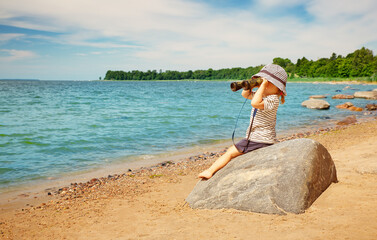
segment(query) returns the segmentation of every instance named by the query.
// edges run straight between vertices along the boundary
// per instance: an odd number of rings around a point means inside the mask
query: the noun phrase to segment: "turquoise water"
[[[244,101],[239,92],[234,93],[229,88],[229,82],[205,81],[172,81],[150,82],[146,81],[122,82],[77,81],[0,81],[0,190],[27,182],[59,176],[64,173],[86,170],[110,164],[117,161],[147,154],[156,154],[208,143],[222,139],[230,139],[238,113]],[[348,111],[335,109],[335,105],[346,101],[326,99],[332,106],[330,110],[321,111],[302,108],[300,103],[315,94],[326,94],[335,95],[347,85],[314,84],[302,83],[289,83],[287,87],[288,94],[286,104],[279,106],[278,115],[277,130],[281,131],[308,126],[327,119],[339,119],[351,113]],[[244,136],[249,121],[250,105],[248,103],[242,112],[236,134],[239,138]],[[350,101],[356,105],[364,107],[371,100],[355,99]],[[351,85],[352,89],[371,90],[374,86],[362,85]],[[357,90],[347,89],[340,93],[351,94]]]

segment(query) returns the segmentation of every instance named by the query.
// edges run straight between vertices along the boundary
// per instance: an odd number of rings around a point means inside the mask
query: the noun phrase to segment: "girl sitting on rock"
[[[236,157],[263,147],[272,145],[276,140],[276,134],[275,130],[276,120],[276,115],[279,104],[279,96],[281,96],[281,102],[284,103],[284,96],[286,96],[286,90],[287,74],[283,68],[278,65],[272,64],[268,64],[262,68],[260,72],[252,76],[252,78],[261,77],[263,81],[256,91],[248,90],[243,90],[242,95],[244,98],[251,99],[251,105],[253,108],[251,112],[250,125],[246,133],[246,137],[228,149],[227,152],[215,161],[212,166],[198,175],[199,178],[208,179],[212,177],[214,173],[222,168],[231,160]],[[253,117],[255,110],[256,112],[255,117]]]

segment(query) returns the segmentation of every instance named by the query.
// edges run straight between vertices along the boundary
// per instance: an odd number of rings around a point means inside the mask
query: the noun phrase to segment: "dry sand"
[[[187,206],[184,200],[198,181],[197,174],[214,161],[219,154],[211,153],[175,164],[167,164],[135,173],[129,173],[109,178],[96,179],[86,184],[76,184],[61,190],[58,196],[47,196],[42,204],[26,203],[30,205],[0,212],[0,239],[377,239],[377,120],[364,123],[353,125],[346,128],[309,136],[323,144],[329,151],[336,165],[339,182],[330,186],[313,204],[305,213],[297,215],[293,214],[282,216],[262,214],[232,210],[194,210]],[[8,207],[3,204],[0,209]]]

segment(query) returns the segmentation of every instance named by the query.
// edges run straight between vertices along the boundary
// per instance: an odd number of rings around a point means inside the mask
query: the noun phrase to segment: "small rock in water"
[[[336,106],[336,108],[341,109],[347,109],[353,106],[354,105],[350,102],[346,102],[346,103],[339,105]]]
[[[327,98],[327,96],[323,95],[313,95],[308,98],[316,99]]]
[[[367,103],[366,108],[368,111],[372,111],[377,110],[377,104],[368,104]]]
[[[353,107],[347,108],[351,111],[363,111],[363,109],[359,107],[351,106]]]
[[[352,95],[336,94],[338,95],[335,95],[331,98],[334,99],[354,99],[354,96]]]
[[[354,95],[356,98],[376,99],[377,99],[377,91],[358,91],[360,92],[355,92]]]
[[[330,108],[330,104],[327,101],[319,99],[310,99],[305,101],[304,100],[301,105],[310,109],[320,109],[318,110],[328,109]]]

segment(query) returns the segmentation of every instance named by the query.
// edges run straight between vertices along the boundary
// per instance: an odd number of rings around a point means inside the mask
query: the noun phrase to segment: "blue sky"
[[[94,80],[105,76],[106,70],[177,70],[182,71],[213,68],[213,69],[254,66],[271,62],[274,57],[290,58],[293,62],[304,56],[314,60],[323,57],[329,57],[333,52],[344,55],[364,46],[377,53],[377,0],[241,0],[237,1],[215,0],[151,0],[147,1],[133,0],[32,0],[2,0],[0,4],[0,78],[33,78],[45,80]]]

